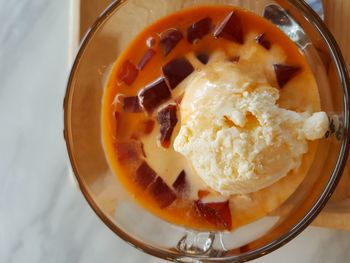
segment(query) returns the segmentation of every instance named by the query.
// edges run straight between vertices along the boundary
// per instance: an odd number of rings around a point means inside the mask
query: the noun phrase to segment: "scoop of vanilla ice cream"
[[[186,157],[196,172],[210,188],[223,194],[242,194],[257,191],[270,185],[287,175],[290,170],[300,167],[303,154],[309,150],[307,140],[313,140],[323,137],[328,127],[328,119],[324,111],[312,114],[307,112],[300,113],[280,108],[276,103],[279,97],[279,90],[269,85],[267,80],[263,73],[243,61],[237,64],[223,60],[216,60],[209,63],[204,67],[192,74],[186,82],[185,94],[181,104],[181,128],[174,142],[174,149]]]

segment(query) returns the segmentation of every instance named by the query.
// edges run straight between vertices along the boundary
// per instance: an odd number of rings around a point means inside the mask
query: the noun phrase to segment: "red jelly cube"
[[[123,163],[128,163],[140,161],[142,154],[142,147],[140,142],[133,140],[130,141],[118,142],[115,143],[115,147],[118,160]]]
[[[186,190],[188,187],[186,179],[186,174],[184,170],[182,170],[175,181],[172,186],[179,194],[183,194],[187,191]]]
[[[196,53],[196,58],[203,64],[207,64],[209,60],[209,58],[208,54],[204,53],[198,53],[197,55]]]
[[[165,56],[167,56],[175,47],[183,37],[183,34],[177,29],[170,29],[166,31],[161,33],[160,41],[160,45],[163,50],[164,57]]]
[[[156,43],[156,42],[155,38],[151,36],[152,37],[150,37],[146,40],[146,44],[149,48],[153,47]]]
[[[137,77],[139,71],[138,70],[134,64],[129,60],[126,60],[120,69],[118,74],[118,78],[122,81],[127,85],[130,86],[133,84]]]
[[[192,24],[187,30],[187,39],[189,43],[192,43],[208,34],[211,30],[212,26],[212,19],[208,17],[206,17]]]
[[[143,111],[142,110],[142,109],[139,102],[139,98],[136,96],[132,96],[128,97],[122,97],[121,101],[122,105],[122,108],[124,112],[129,112],[134,113]]]
[[[144,88],[140,91],[139,95],[138,95],[140,103],[144,110],[150,114],[161,104],[167,100],[171,98],[171,94],[167,85],[164,78],[163,77],[149,84]]]
[[[232,56],[234,57],[230,58],[230,61],[235,63],[239,62],[240,58],[240,56]]]
[[[141,132],[145,135],[146,135],[150,134],[153,130],[155,126],[155,121],[152,119],[145,119],[147,120],[143,120],[138,127]]]
[[[177,58],[172,60],[163,66],[162,69],[164,75],[168,81],[169,85],[171,89],[175,89],[180,82],[181,82],[194,71],[194,69],[191,63],[185,58]]]
[[[251,251],[251,249],[247,243],[246,245],[244,245],[240,247],[239,248],[240,253],[245,253]]]
[[[276,78],[280,88],[281,88],[289,81],[298,74],[301,70],[301,68],[297,66],[285,65],[278,64],[274,64],[274,68],[276,76]]]
[[[210,223],[220,228],[226,229],[227,230],[231,230],[232,228],[232,222],[231,213],[229,205],[229,201],[217,203],[203,203],[199,200],[197,200],[196,202],[195,200],[195,205],[197,213],[203,218]]]
[[[144,161],[143,161],[137,169],[135,174],[135,178],[134,179],[137,184],[144,189],[148,187],[151,183],[153,183],[156,177],[157,176],[155,171]]]
[[[138,139],[143,136],[150,134],[153,130],[155,126],[155,121],[152,119],[145,119],[147,120],[143,120],[138,123],[135,130],[132,135],[133,140],[134,139]]]
[[[232,10],[225,18],[214,31],[214,36],[217,38],[223,38],[242,44],[244,43],[243,29],[241,21],[238,15],[233,11]]]
[[[265,34],[264,33],[256,37],[256,42],[265,48],[265,49],[270,50],[271,48],[271,42],[268,40],[267,39]]]
[[[198,198],[201,199],[202,199],[210,194],[210,192],[206,190],[199,190],[197,194],[198,194]]]
[[[147,64],[156,53],[156,51],[150,48],[145,52],[145,53],[143,57],[141,59],[137,65],[137,69],[140,70],[142,70]]]
[[[165,107],[158,112],[157,119],[160,125],[160,140],[161,144],[164,148],[168,148],[170,146],[171,138],[174,128],[177,123],[178,120],[176,115],[177,107],[176,105],[170,104]]]
[[[166,183],[159,177],[158,176],[156,180],[150,187],[150,192],[160,207],[161,208],[165,208],[172,204],[176,199],[176,195]]]

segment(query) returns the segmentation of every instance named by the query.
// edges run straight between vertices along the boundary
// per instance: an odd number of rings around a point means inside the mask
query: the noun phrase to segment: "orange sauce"
[[[234,42],[221,38],[215,39],[211,33],[202,38],[197,44],[191,44],[186,39],[186,29],[195,22],[206,17],[212,18],[213,24],[218,25],[232,9],[238,14],[242,22],[244,35],[250,32],[264,33],[272,43],[278,44],[284,51],[287,56],[286,63],[297,64],[309,71],[309,67],[304,57],[292,41],[282,32],[268,21],[250,12],[230,6],[222,6],[208,7],[204,6],[175,13],[160,20],[149,26],[136,37],[118,58],[113,67],[104,93],[102,109],[102,122],[103,142],[106,154],[112,169],[122,184],[134,198],[136,202],[159,217],[172,223],[198,229],[216,229],[216,227],[199,217],[193,208],[193,201],[178,199],[169,207],[161,209],[150,194],[136,185],[133,180],[134,169],[123,165],[118,162],[114,145],[117,140],[129,139],[133,131],[141,120],[149,118],[145,113],[121,113],[118,123],[114,116],[115,111],[121,112],[120,106],[114,104],[116,94],[122,94],[135,97],[139,90],[162,75],[161,69],[162,65],[179,56],[183,56],[189,52],[204,52],[209,54],[216,50],[220,50],[229,53]],[[139,74],[132,85],[128,86],[118,79],[118,72],[126,59],[137,64],[148,49],[146,42],[149,37],[155,38],[156,42],[153,48],[156,54]],[[160,33],[170,28],[176,28],[184,32],[184,37],[170,53],[165,58],[158,44]],[[233,228],[246,224],[267,213],[264,208],[252,206],[246,217],[243,211],[242,217],[236,220],[236,213],[232,213]],[[273,193],[273,188],[255,194],[261,199]],[[311,162],[316,145],[310,145],[310,155],[304,158]],[[316,109],[320,105],[317,98],[313,103]],[[288,184],[288,179],[284,178],[279,184]],[[310,165],[305,165],[305,174]],[[287,197],[283,197],[279,204],[283,202]],[[300,180],[295,179],[299,185]]]

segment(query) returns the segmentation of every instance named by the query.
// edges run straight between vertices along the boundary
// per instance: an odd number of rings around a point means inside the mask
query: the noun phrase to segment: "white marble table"
[[[134,263],[145,262],[154,263],[163,261],[144,254],[124,243],[107,228],[97,217],[66,174],[68,165],[68,160],[62,134],[63,125],[62,104],[68,72],[68,15],[69,9],[68,0],[26,0],[14,1],[0,0],[0,125],[0,263],[93,263],[97,262]],[[350,232],[310,227],[301,235],[281,249],[255,262],[318,262],[349,262],[350,254]]]

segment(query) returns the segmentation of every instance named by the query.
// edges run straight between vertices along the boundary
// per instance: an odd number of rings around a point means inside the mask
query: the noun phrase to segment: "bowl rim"
[[[323,192],[312,207],[304,217],[289,231],[270,243],[253,251],[234,256],[210,258],[201,256],[183,256],[196,260],[206,260],[206,262],[226,262],[230,261],[239,262],[251,260],[255,259],[272,252],[284,245],[293,239],[305,229],[316,217],[324,207],[334,191],[339,181],[347,161],[347,157],[349,153],[349,118],[350,114],[349,109],[349,96],[350,80],[346,64],[339,47],[335,39],[325,24],[319,16],[308,4],[303,1],[295,0],[286,0],[301,12],[303,16],[308,18],[308,22],[313,26],[322,37],[329,49],[329,51],[335,62],[338,75],[343,90],[344,114],[343,127],[344,131],[338,158],[334,169]],[[64,114],[64,137],[71,166],[78,183],[80,190],[90,206],[101,220],[116,234],[123,240],[132,246],[148,254],[164,259],[173,261],[182,257],[175,252],[165,251],[156,247],[146,244],[134,238],[115,225],[112,221],[99,207],[90,194],[88,189],[79,175],[73,152],[71,133],[70,118],[71,99],[74,83],[75,75],[79,67],[80,61],[88,44],[101,25],[124,3],[129,0],[117,0],[109,5],[100,15],[94,23],[88,30],[82,39],[81,43],[70,72],[63,104]]]

